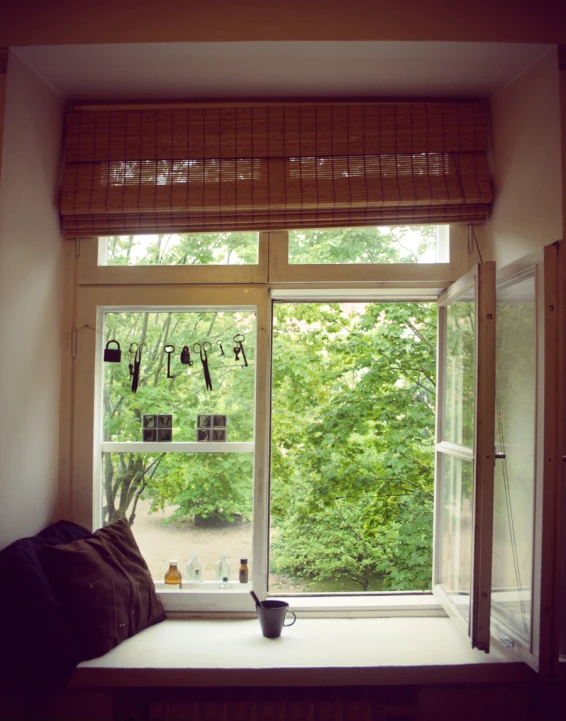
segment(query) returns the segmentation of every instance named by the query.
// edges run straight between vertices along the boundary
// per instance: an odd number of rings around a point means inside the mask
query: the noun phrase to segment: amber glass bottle
[[[239,583],[248,583],[249,571],[247,563],[247,559],[243,558],[245,559],[240,559],[239,578]]]
[[[182,577],[180,572],[177,566],[177,560],[169,560],[169,568],[165,575],[165,583],[171,585],[177,585],[181,588],[182,581]]]

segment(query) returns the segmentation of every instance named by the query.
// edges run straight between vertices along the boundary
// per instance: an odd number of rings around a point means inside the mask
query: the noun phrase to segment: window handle
[[[505,453],[497,452],[495,454],[495,458],[496,460],[501,459],[506,459],[506,455]]]

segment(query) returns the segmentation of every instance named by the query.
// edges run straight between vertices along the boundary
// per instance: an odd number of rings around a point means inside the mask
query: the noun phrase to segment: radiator
[[[115,721],[416,721],[412,690],[405,687],[395,693],[402,698],[391,698],[391,694],[380,689],[363,687],[362,688],[248,688],[148,690],[130,690],[117,699],[114,716]]]

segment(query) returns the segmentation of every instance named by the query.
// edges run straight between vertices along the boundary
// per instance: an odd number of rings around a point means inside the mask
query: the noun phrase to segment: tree
[[[339,305],[278,306],[274,334],[274,390],[272,468],[272,514],[280,530],[273,546],[272,571],[315,580],[351,579],[363,590],[393,587],[399,590],[430,587],[431,577],[436,309],[429,304],[394,304],[366,304],[352,308],[347,316]],[[291,371],[283,365],[291,353],[295,355]]]
[[[435,390],[436,309],[429,304],[404,303],[332,304],[277,304],[274,322],[271,523],[273,531],[271,570],[308,584],[325,582],[327,589],[410,589],[431,587],[433,452]],[[138,440],[143,413],[174,413],[174,440],[193,440],[196,413],[226,413],[229,417],[229,440],[253,440],[254,315],[241,311],[107,313],[107,339],[117,336],[126,352],[130,342],[146,343],[138,392],[133,396],[127,366],[106,364],[104,436],[106,440]],[[253,460],[250,454],[162,454],[157,447],[154,454],[106,454],[104,463],[105,521],[126,514],[133,524],[137,499],[150,497],[154,508],[175,507],[174,517],[198,515],[232,519],[236,513],[251,514]],[[291,253],[296,262],[412,262],[433,246],[434,229],[426,228],[416,240],[406,229],[299,231],[291,235]],[[258,250],[256,233],[207,235],[159,236],[142,249],[135,237],[109,239],[109,262],[121,264],[144,263],[160,264],[253,261]],[[214,345],[209,357],[213,382],[220,393],[209,394],[205,389],[199,357],[189,370],[175,361],[172,379],[167,376],[163,346],[169,342],[179,348],[208,339]],[[245,332],[249,369],[242,370],[232,357],[221,356],[216,341],[229,343],[235,332]]]

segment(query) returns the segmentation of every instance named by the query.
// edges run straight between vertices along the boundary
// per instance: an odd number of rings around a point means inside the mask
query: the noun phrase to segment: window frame
[[[560,488],[565,456],[560,438],[565,426],[565,400],[557,389],[564,388],[563,367],[564,319],[559,286],[561,266],[566,261],[564,243],[560,241],[529,254],[498,270],[496,276],[497,287],[506,287],[529,276],[535,277],[536,350],[535,455],[533,501],[533,545],[531,619],[529,639],[527,643],[498,617],[491,616],[492,637],[508,643],[517,657],[543,676],[551,676],[558,672],[558,632],[559,610],[558,592],[559,584],[557,541],[560,524]]]
[[[447,289],[438,300],[439,311],[437,369],[438,386],[436,423],[437,431],[435,482],[435,538],[433,544],[433,590],[449,614],[459,623],[465,620],[473,647],[488,652],[490,643],[490,622],[493,507],[493,475],[495,459],[494,427],[495,421],[495,262],[488,262],[474,267]],[[474,292],[475,321],[474,424],[473,448],[444,441],[446,381],[443,365],[446,355],[447,308],[472,288]],[[451,597],[441,585],[440,530],[442,526],[442,506],[444,479],[444,463],[447,456],[472,463],[472,516],[470,586],[468,619],[464,619]]]
[[[433,301],[470,265],[470,250],[465,239],[466,226],[450,226],[451,262],[443,264],[414,264],[294,266],[294,270],[304,268],[301,282],[276,264],[281,254],[283,232],[267,232],[259,234],[259,262],[257,266],[168,266],[122,267],[98,266],[98,238],[88,238],[77,242],[74,249],[67,247],[68,293],[74,295],[74,312],[68,315],[71,356],[80,362],[70,362],[71,379],[62,392],[71,414],[62,413],[62,481],[68,517],[91,528],[93,520],[93,474],[95,447],[94,416],[96,365],[102,358],[102,335],[86,328],[98,328],[99,314],[106,309],[136,310],[147,308],[230,305],[226,298],[238,299],[237,305],[254,305],[250,297],[261,298],[257,313],[258,343],[256,375],[256,456],[254,466],[254,558],[268,559],[270,434],[271,388],[271,298],[316,300]],[[302,613],[325,616],[445,615],[429,592],[386,593],[359,595],[364,599],[345,605],[343,593],[321,598],[315,594],[296,597]],[[168,613],[175,615],[210,613],[251,614],[254,609],[248,594],[222,592],[224,603],[213,608],[220,595],[215,593],[212,600],[201,596],[200,603],[185,604],[186,594],[160,589]],[[253,588],[262,596],[267,588],[268,564],[255,562],[253,572]],[[259,362],[261,342],[265,366]],[[214,302],[220,292],[222,303]],[[454,254],[454,247],[459,247],[458,258]]]

